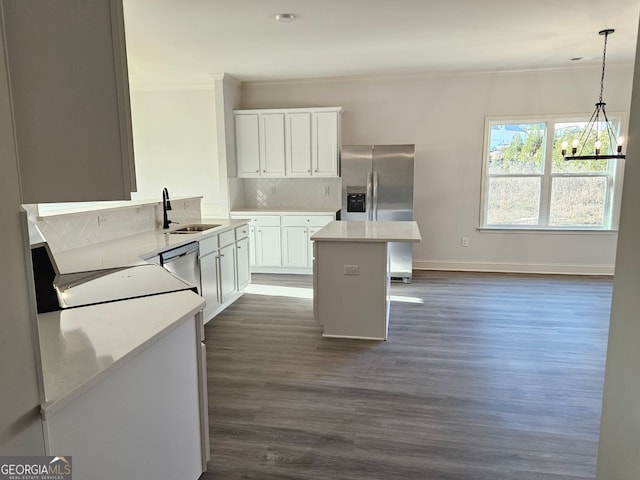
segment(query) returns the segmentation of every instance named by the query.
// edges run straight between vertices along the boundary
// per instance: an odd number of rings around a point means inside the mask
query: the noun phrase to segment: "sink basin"
[[[194,224],[185,226],[167,233],[172,234],[186,234],[202,232],[210,229],[215,228],[221,226],[218,224]]]

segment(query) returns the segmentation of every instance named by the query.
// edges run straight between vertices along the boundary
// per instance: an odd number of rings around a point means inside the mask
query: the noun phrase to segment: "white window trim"
[[[561,121],[587,121],[591,116],[591,112],[586,113],[568,114],[489,116],[485,116],[481,177],[481,196],[478,231],[495,231],[525,233],[529,232],[574,233],[579,234],[601,232],[608,233],[618,231],[625,159],[620,159],[613,161],[613,171],[611,176],[605,175],[613,180],[608,186],[609,198],[604,202],[611,202],[609,207],[608,220],[602,227],[562,226],[548,226],[549,204],[547,206],[549,195],[544,193],[550,190],[550,186],[544,183],[550,182],[552,177],[606,176],[600,173],[569,174],[565,173],[552,174],[546,170],[551,161],[545,153],[545,167],[542,174],[513,174],[514,177],[538,176],[542,178],[539,212],[539,225],[486,225],[487,211],[487,168],[490,138],[490,125],[500,123],[543,123],[548,132],[549,123]],[[627,124],[627,113],[618,111],[607,113],[608,119],[620,120],[620,131],[622,136],[628,140]],[[545,152],[552,152],[553,140],[553,135],[547,134]],[[626,140],[625,149],[629,146]]]

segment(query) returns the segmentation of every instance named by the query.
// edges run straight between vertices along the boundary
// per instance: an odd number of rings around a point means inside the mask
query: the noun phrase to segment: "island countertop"
[[[333,221],[311,236],[311,240],[318,241],[367,242],[408,242],[417,243],[422,241],[417,222],[413,221],[381,221],[369,222],[347,221]]]

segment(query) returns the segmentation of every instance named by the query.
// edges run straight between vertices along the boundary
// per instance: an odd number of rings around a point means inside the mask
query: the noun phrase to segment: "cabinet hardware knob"
[[[263,173],[266,173],[266,170],[263,170]]]
[[[224,257],[224,254],[221,254],[220,257]]]
[[[259,173],[259,170],[256,170],[256,173]]]

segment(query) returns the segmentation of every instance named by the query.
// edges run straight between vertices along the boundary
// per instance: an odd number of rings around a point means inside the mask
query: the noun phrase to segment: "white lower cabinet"
[[[201,296],[205,299],[206,303],[204,311],[205,319],[206,319],[221,305],[218,292],[219,288],[218,281],[218,252],[216,251],[200,257],[201,292]]]
[[[219,269],[220,299],[223,304],[228,301],[230,296],[236,291],[236,282],[235,267],[236,263],[235,258],[235,245],[233,244],[220,249],[219,254]]]
[[[236,272],[237,290],[243,290],[250,282],[250,241],[248,237],[237,240],[236,247]]]
[[[200,254],[199,258],[200,270],[201,296],[205,299],[206,303],[203,314],[205,323],[210,320],[241,296],[245,288],[250,282],[250,227],[246,224],[199,240],[199,246]]]
[[[290,226],[290,227],[282,227],[283,235],[282,249],[283,253],[283,266],[288,267],[308,267],[308,238],[307,227]]]
[[[281,228],[278,226],[259,226],[255,228],[255,266],[278,267],[282,266],[281,241]]]
[[[323,227],[309,227],[307,230],[307,250],[308,256],[307,261],[309,267],[313,268],[314,250],[313,246],[313,242],[310,238]]]
[[[240,212],[232,212],[231,218],[244,218],[250,221],[249,233],[250,243],[250,250],[247,254],[252,271],[258,273],[289,273],[308,274],[312,273],[313,261],[313,249],[310,237],[320,229],[335,219],[335,215],[330,214],[322,215],[304,215],[296,213],[261,215],[244,214]]]

